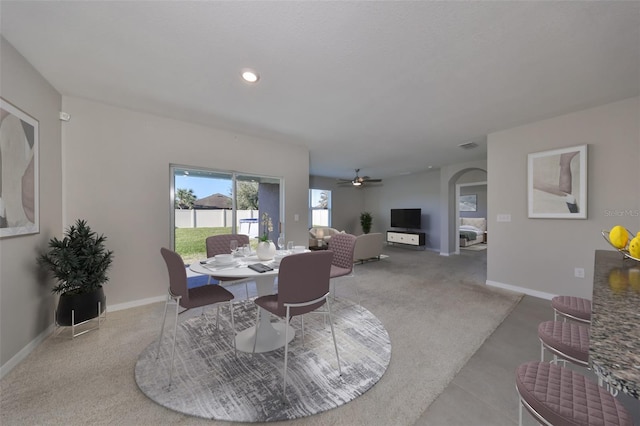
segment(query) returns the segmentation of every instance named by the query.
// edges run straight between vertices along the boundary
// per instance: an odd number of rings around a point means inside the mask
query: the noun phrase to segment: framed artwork
[[[571,147],[529,154],[528,159],[528,218],[537,218],[587,219],[587,145],[580,145]]]
[[[39,233],[39,179],[38,175],[39,127],[38,121],[26,113],[0,97],[0,238]]]
[[[472,194],[470,195],[459,195],[459,211],[465,211],[469,212],[470,211],[474,212],[477,211],[477,194]]]

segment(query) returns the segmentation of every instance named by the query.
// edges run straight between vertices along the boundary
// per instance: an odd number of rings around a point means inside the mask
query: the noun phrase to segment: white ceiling
[[[153,1],[33,2],[0,1],[1,33],[63,95],[75,96],[226,129],[302,143],[309,147],[311,174],[351,179],[357,167],[362,175],[382,178],[449,164],[486,158],[486,135],[491,132],[640,94],[640,2],[345,2],[217,2]],[[239,73],[242,67],[254,67],[262,75],[259,84],[252,86],[240,82]],[[475,150],[462,150],[457,145],[472,141],[480,144]]]

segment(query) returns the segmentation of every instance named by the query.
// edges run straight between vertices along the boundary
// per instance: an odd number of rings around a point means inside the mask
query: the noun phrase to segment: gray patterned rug
[[[215,331],[215,310],[207,316],[199,316],[181,322],[177,340],[173,384],[168,388],[172,330],[165,334],[159,360],[155,359],[157,340],[147,347],[139,356],[135,369],[135,379],[142,392],[155,402],[167,408],[189,415],[218,420],[250,422],[264,422],[286,420],[308,416],[340,406],[360,396],[378,382],[388,367],[391,356],[391,345],[389,336],[382,324],[370,311],[338,298],[331,304],[343,376],[338,375],[334,346],[329,325],[323,325],[323,315],[311,314],[305,316],[305,343],[303,348],[300,333],[300,320],[295,317],[292,323],[297,335],[289,346],[287,393],[287,405],[282,402],[282,374],[284,349],[253,355],[241,352],[235,358],[231,340],[231,328],[226,307],[221,307],[221,331]],[[234,304],[236,330],[240,331],[255,324],[255,305],[250,301]]]

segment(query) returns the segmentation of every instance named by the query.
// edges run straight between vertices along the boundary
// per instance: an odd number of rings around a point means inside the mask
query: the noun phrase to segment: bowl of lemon
[[[640,262],[640,231],[634,238],[633,234],[621,225],[616,225],[608,231],[603,230],[602,235],[608,243],[625,256]]]

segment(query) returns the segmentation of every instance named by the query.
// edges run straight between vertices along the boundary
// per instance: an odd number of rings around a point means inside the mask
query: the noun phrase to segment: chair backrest
[[[332,236],[329,245],[329,250],[334,253],[333,261],[332,264],[338,267],[352,270],[354,261],[354,253],[357,237],[351,234],[343,233]]]
[[[286,256],[280,262],[278,278],[278,307],[283,309],[285,303],[301,303],[314,300],[323,296],[329,292],[331,263],[334,254],[329,250],[303,253]],[[291,309],[291,316],[303,314],[314,310],[325,304],[324,300],[316,304]]]
[[[206,247],[207,257],[212,257],[218,254],[227,254],[231,253],[230,246],[230,241],[235,240],[238,242],[238,248],[245,244],[249,244],[249,236],[242,234],[224,234],[222,235],[217,235],[211,236],[206,238]]]
[[[189,295],[187,283],[186,267],[183,260],[179,254],[166,248],[162,247],[161,252],[166,264],[169,276],[170,292],[176,296],[181,296],[181,304],[187,304],[189,300]]]

